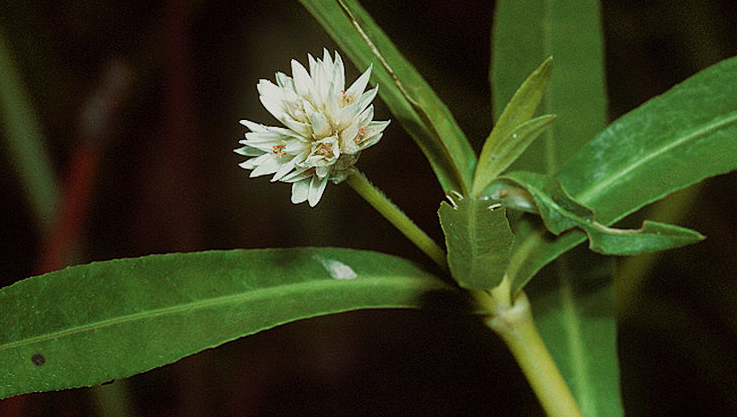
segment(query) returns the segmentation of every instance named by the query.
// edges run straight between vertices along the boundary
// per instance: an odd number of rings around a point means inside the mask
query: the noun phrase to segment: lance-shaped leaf
[[[578,226],[588,234],[591,249],[602,254],[619,255],[629,255],[646,252],[650,252],[678,247],[703,240],[703,236],[694,231],[676,226],[653,222],[645,222],[642,228],[625,230],[608,227],[598,222],[595,217],[594,211],[572,199],[554,177],[530,172],[514,172],[500,178],[504,181],[510,181],[522,188],[532,197],[533,201],[548,230],[556,235]],[[503,187],[495,188],[490,197],[504,204],[507,196],[513,194],[509,188]]]
[[[515,161],[539,136],[557,117],[554,115],[544,115],[524,122],[511,131],[504,139],[487,148],[485,144],[484,150],[490,149],[486,156],[483,152],[477,169],[473,188],[475,196],[480,196],[485,188]],[[483,162],[489,162],[484,165]]]
[[[603,40],[598,0],[497,0],[496,4],[491,47],[492,62],[490,76],[495,113],[501,120],[501,108],[513,97],[516,89],[539,62],[551,56],[555,58],[555,70],[546,89],[541,107],[542,114],[556,114],[558,118],[554,126],[539,140],[533,143],[515,163],[512,169],[550,173],[554,173],[587,141],[607,125],[606,94],[604,79]]]
[[[554,173],[579,149],[608,123],[603,52],[604,52],[599,0],[497,0],[491,50],[493,69],[490,75],[496,115],[514,93],[514,89],[539,60],[551,55],[555,56],[556,68],[543,100],[542,112],[558,115],[556,122],[515,161],[511,169]],[[600,290],[592,291],[588,274],[566,274],[565,263],[576,264],[573,259],[562,259],[556,267],[548,269],[549,275],[531,284],[549,285],[543,292],[528,292],[540,333],[574,394],[584,416],[619,417],[624,414],[619,394],[614,315],[611,308],[611,278],[604,276]],[[525,218],[514,224],[515,244],[508,272],[515,292],[521,289],[533,275],[526,275],[537,245],[554,237],[542,226]],[[578,228],[562,234],[558,239],[585,239],[585,233]]]
[[[359,68],[365,68],[373,62],[372,79],[380,84],[379,94],[392,112],[419,146],[429,161],[444,190],[469,190],[476,162],[476,156],[468,141],[450,112],[423,78],[401,54],[392,42],[356,0],[299,0],[303,4]]]
[[[241,250],[159,255],[94,263],[70,268],[27,279],[0,290],[0,398],[31,392],[87,386],[129,376],[173,362],[183,357],[237,338],[299,319],[364,308],[418,308],[427,305],[429,295],[439,293],[461,295],[458,290],[403,259],[374,252],[332,248],[296,248],[285,249]]]
[[[707,178],[737,169],[737,62],[737,58],[730,58],[701,71],[662,95],[652,99],[614,122],[585,146],[556,176],[575,200],[595,210],[600,223],[609,225],[642,207],[671,193]],[[519,239],[511,261],[514,268],[510,273],[516,288],[520,288],[543,266],[583,241],[586,236],[574,230],[552,240],[545,236],[543,232],[529,233]]]
[[[542,98],[552,72],[553,66],[553,58],[549,58],[529,76],[515,93],[505,108],[483,146],[474,178],[473,194],[477,196],[503,171],[511,165],[527,148],[545,127],[554,120],[554,116],[545,116],[535,119],[535,122],[530,121],[534,114]]]
[[[547,269],[525,287],[525,291],[530,298],[536,324],[544,341],[580,406],[583,416],[600,417],[622,416],[620,400],[616,387],[620,384],[619,378],[613,300],[612,272],[614,266],[611,258],[606,258],[582,248],[571,257],[564,257],[557,260],[554,268]]]
[[[472,198],[464,198],[458,194],[449,196],[454,205],[442,201],[438,214],[445,237],[449,267],[452,275],[461,287],[477,290],[489,290],[499,285],[506,271],[514,238],[506,216],[506,211],[503,207],[491,206],[491,201]]]

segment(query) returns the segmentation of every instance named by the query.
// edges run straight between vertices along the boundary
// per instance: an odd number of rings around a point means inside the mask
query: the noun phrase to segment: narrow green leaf
[[[446,242],[449,267],[452,275],[462,287],[477,290],[488,290],[498,286],[505,274],[514,238],[506,216],[506,210],[502,207],[491,207],[488,200],[465,198],[459,195],[449,196],[454,205],[442,202],[438,213]]]
[[[69,268],[24,280],[0,290],[0,398],[31,392],[87,386],[125,377],[173,362],[183,357],[237,338],[299,319],[364,308],[418,308],[427,305],[429,296],[435,293],[462,295],[457,290],[405,260],[380,253],[336,248],[296,248],[283,249],[240,250],[158,255],[93,263]]]
[[[712,176],[729,172],[737,168],[737,68],[737,57],[721,62],[696,74],[659,97],[652,99],[613,123],[585,146],[556,176],[579,201],[596,208],[601,220],[608,221],[621,218],[634,211],[673,192]]]
[[[477,170],[474,182],[474,195],[478,196],[482,194],[484,189],[516,160],[539,136],[557,117],[554,115],[544,115],[527,121],[518,126],[502,141],[497,143],[487,156],[493,161],[484,167],[484,173]]]
[[[31,100],[23,85],[21,75],[13,59],[10,48],[3,34],[0,30],[0,116],[0,125],[4,131],[2,136],[6,141],[6,153],[17,171],[37,221],[43,229],[51,224],[58,200],[58,187],[51,160],[45,150],[45,141],[38,118],[34,112]]]
[[[537,326],[545,343],[578,402],[584,417],[616,417],[624,415],[618,389],[619,377],[616,342],[616,332],[613,305],[613,292],[611,282],[613,261],[584,250],[576,253],[575,259],[559,258],[552,269],[547,269],[540,278],[533,281],[524,289],[533,301],[531,305]]]
[[[574,199],[596,211],[598,222],[609,225],[644,206],[665,196],[709,177],[729,172],[737,168],[737,104],[737,58],[730,58],[700,72],[662,95],[652,99],[613,123],[583,148],[556,176]],[[574,231],[552,240],[541,232],[530,233],[522,237],[517,233],[519,250],[515,249],[511,262],[515,267],[513,281],[518,289],[546,264],[583,241],[585,236]]]
[[[599,225],[586,229],[590,242],[589,246],[591,250],[602,254],[629,255],[665,250],[692,244],[703,240],[704,236],[695,231],[678,226],[651,221],[645,221],[640,229],[629,229],[625,230],[610,228]]]
[[[603,34],[598,0],[497,0],[492,42],[492,70],[490,77],[496,114],[512,95],[515,87],[536,62],[551,55],[555,57],[556,68],[543,99],[542,112],[559,116],[556,123],[517,160],[512,168],[553,174],[587,141],[606,126],[608,120],[604,79]],[[599,285],[593,288],[587,274],[571,274],[565,267],[566,259],[562,259],[559,269],[547,269],[554,275],[534,282],[528,292],[541,334],[571,388],[585,417],[618,417],[623,415],[619,387],[614,319],[611,295],[611,273],[605,272]],[[536,249],[553,235],[524,217],[514,223],[515,243],[508,271],[514,290],[518,292],[539,269],[528,268],[532,263],[538,261]],[[574,228],[558,237],[560,241],[585,239],[585,232]],[[537,285],[550,285],[545,292],[533,291]],[[550,257],[540,267],[560,254],[542,254]],[[525,195],[518,195],[518,201],[524,203]]]
[[[531,197],[548,230],[557,235],[577,226],[587,232],[590,241],[589,248],[602,254],[617,255],[630,255],[673,248],[697,242],[703,239],[702,235],[694,231],[676,226],[653,222],[646,222],[641,229],[631,229],[625,230],[608,227],[597,221],[594,211],[572,199],[555,178],[531,172],[514,172],[501,177],[503,181],[510,181],[524,189]],[[507,187],[496,188],[490,197],[506,206],[505,199],[514,193]]]
[[[450,112],[411,64],[404,58],[391,41],[356,0],[300,0],[336,42],[359,68],[365,68],[373,62],[372,79],[380,84],[379,94],[392,112],[423,151],[445,191],[455,190],[465,193],[469,190],[476,162],[476,156],[468,141]]]
[[[474,178],[473,193],[476,197],[491,181],[514,162],[539,134],[541,129],[533,136],[524,139],[517,130],[532,118],[540,102],[552,72],[553,64],[553,58],[549,58],[525,80],[506,106],[483,146]],[[552,119],[547,121],[542,127],[550,123]]]
[[[535,142],[514,164],[513,169],[550,173],[554,173],[587,141],[606,126],[608,120],[604,79],[603,40],[598,0],[497,0],[492,37],[492,61],[490,77],[495,112],[499,118],[504,104],[510,101],[516,89],[539,62],[551,56],[555,59],[556,69],[546,90],[541,107],[542,114],[556,114],[558,119],[553,127],[540,140]]]

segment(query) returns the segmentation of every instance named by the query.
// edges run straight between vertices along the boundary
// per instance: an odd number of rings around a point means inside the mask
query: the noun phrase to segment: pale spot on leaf
[[[314,256],[316,260],[320,261],[331,277],[335,279],[344,280],[353,279],[358,277],[357,273],[349,266],[337,260],[332,259],[328,259],[317,256]]]

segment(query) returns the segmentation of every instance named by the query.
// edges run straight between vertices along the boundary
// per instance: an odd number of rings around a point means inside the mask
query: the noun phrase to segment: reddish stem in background
[[[88,216],[96,175],[99,165],[101,152],[97,146],[90,143],[81,143],[74,152],[69,165],[70,169],[64,185],[64,194],[54,224],[44,240],[40,258],[37,265],[36,272],[40,274],[59,269],[65,266],[77,244],[82,233]]]
[[[78,123],[78,135],[81,142],[74,151],[68,163],[67,175],[64,181],[64,188],[53,224],[43,237],[40,254],[35,270],[35,274],[41,274],[66,267],[84,230],[92,200],[95,182],[103,150],[111,133],[114,120],[118,115],[126,94],[130,87],[131,71],[127,64],[119,60],[113,60],[107,68],[98,86],[85,104]],[[0,417],[19,417],[23,415],[32,396],[25,394],[0,401]]]

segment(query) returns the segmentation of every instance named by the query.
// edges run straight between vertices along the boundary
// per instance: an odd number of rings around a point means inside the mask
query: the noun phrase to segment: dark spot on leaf
[[[45,357],[41,354],[37,353],[33,355],[32,354],[31,361],[34,365],[39,366],[43,365],[46,361]]]

